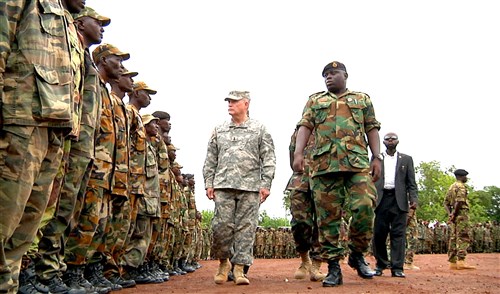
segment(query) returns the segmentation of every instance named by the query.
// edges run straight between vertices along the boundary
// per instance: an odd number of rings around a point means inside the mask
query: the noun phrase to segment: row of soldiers
[[[413,254],[443,254],[447,253],[448,239],[448,226],[444,223],[437,223],[426,221],[418,221],[416,227],[416,231],[408,230],[407,239],[407,246],[411,247],[408,251],[406,264],[413,264]],[[254,246],[254,257],[266,259],[281,259],[294,258],[298,257],[291,229],[290,227],[269,228],[258,226],[256,232]],[[485,253],[500,252],[500,224],[497,222],[487,222],[483,223],[478,223],[473,226],[471,247],[467,250],[472,253]],[[210,254],[210,230],[205,228],[202,231],[203,238],[200,245],[203,249],[200,257],[202,260],[211,259]],[[347,242],[347,235],[348,221],[343,219],[343,228],[340,239],[344,242]]]
[[[151,97],[158,93],[144,82],[134,80],[138,73],[126,69],[123,64],[131,55],[110,44],[101,44],[104,28],[110,24],[111,19],[101,15],[81,1],[80,5],[67,1],[46,6],[28,8],[33,17],[24,21],[36,25],[40,15],[44,29],[57,36],[59,31],[68,32],[68,39],[57,44],[69,47],[68,67],[58,74],[69,74],[71,108],[65,127],[56,132],[49,128],[49,148],[53,148],[51,157],[41,160],[42,168],[32,171],[43,175],[24,187],[31,191],[18,225],[13,223],[8,226],[21,228],[12,234],[6,234],[2,223],[2,250],[6,251],[0,272],[0,291],[11,293],[105,293],[142,283],[161,283],[169,280],[170,276],[195,271],[198,267],[202,252],[201,214],[196,210],[194,174],[182,173],[182,167],[176,160],[176,149],[170,138],[170,115],[164,111],[141,113],[150,103]],[[38,91],[47,90],[45,99],[53,99],[40,104],[39,114],[61,111],[65,105],[59,94],[49,89],[49,84],[57,84],[57,73],[48,68],[38,67],[38,74],[44,79],[37,82]],[[23,165],[15,166],[20,151],[31,146],[36,146],[26,154],[37,157],[39,142],[30,142],[7,148],[12,154],[6,166],[22,169]],[[50,59],[54,53],[48,49],[42,56]],[[11,105],[3,103],[3,112]],[[98,45],[91,53],[89,48]],[[52,120],[47,126],[57,124]],[[34,163],[27,168],[36,168]],[[8,175],[4,170],[3,179]]]

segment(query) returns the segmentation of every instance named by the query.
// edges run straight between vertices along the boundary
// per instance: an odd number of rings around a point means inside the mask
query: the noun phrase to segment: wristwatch
[[[378,153],[380,154],[374,155],[372,156],[372,160],[376,159],[380,159],[378,160],[382,161],[384,160],[384,157],[382,153]]]

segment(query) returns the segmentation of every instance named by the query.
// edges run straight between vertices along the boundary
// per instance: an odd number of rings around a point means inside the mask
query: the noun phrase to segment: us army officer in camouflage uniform
[[[215,128],[208,143],[208,148],[203,170],[207,198],[215,201],[215,210],[212,225],[213,237],[212,250],[214,258],[220,259],[219,269],[213,281],[218,284],[224,283],[227,279],[227,275],[232,263],[234,264],[234,282],[238,285],[247,285],[250,281],[244,276],[243,269],[244,265],[250,265],[253,261],[253,244],[258,218],[259,205],[266,200],[270,193],[271,184],[275,174],[275,163],[274,144],[271,136],[260,122],[249,118],[248,111],[250,100],[249,92],[243,91],[231,91],[225,99],[228,103],[228,111],[232,119]],[[234,254],[231,256],[231,248],[234,244]]]
[[[294,171],[301,173],[304,169],[304,149],[310,134],[314,132],[315,141],[310,165],[311,187],[317,212],[317,219],[321,249],[320,257],[328,262],[328,275],[323,281],[324,288],[342,284],[342,277],[339,260],[344,254],[344,249],[339,242],[342,206],[346,200],[344,195],[349,195],[349,208],[352,214],[349,230],[349,265],[357,270],[359,276],[363,278],[372,278],[374,273],[366,264],[363,255],[367,250],[372,235],[374,214],[373,210],[375,195],[372,182],[379,178],[381,170],[381,160],[377,157],[370,163],[368,155],[366,136],[372,153],[376,155],[380,154],[380,143],[378,131],[381,125],[376,119],[374,109],[369,96],[365,93],[349,91],[346,87],[347,72],[343,63],[331,62],[325,66],[322,73],[328,90],[311,95],[304,109],[302,118],[298,124],[299,128],[296,141],[293,166]]]

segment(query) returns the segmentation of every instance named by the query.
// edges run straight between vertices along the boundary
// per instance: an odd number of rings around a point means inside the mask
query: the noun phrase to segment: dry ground
[[[217,269],[218,261],[201,261],[203,267],[192,273],[182,276],[171,277],[170,281],[161,284],[139,285],[135,288],[131,288],[116,292],[117,294],[144,293],[154,294],[159,293],[246,293],[250,294],[267,293],[407,293],[415,294],[420,293],[500,293],[500,253],[493,254],[468,254],[468,263],[477,266],[477,270],[449,270],[446,255],[442,254],[424,255],[416,255],[415,264],[419,266],[420,270],[405,271],[406,279],[392,278],[388,269],[382,277],[375,277],[371,280],[364,280],[357,276],[355,271],[346,264],[341,265],[344,283],[342,286],[331,288],[323,288],[320,282],[312,282],[308,280],[293,280],[293,273],[300,263],[300,259],[256,259],[249,272],[250,286],[237,286],[232,282],[228,282],[223,285],[216,285],[213,281],[213,277]],[[375,263],[372,257],[366,258],[373,268]],[[328,271],[325,263],[322,267],[323,272]]]

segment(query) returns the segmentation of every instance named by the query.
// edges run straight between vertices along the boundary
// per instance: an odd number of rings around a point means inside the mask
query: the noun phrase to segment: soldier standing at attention
[[[73,81],[76,73],[72,67],[70,47],[69,24],[72,20],[67,13],[77,13],[84,8],[84,1],[0,1],[0,28],[0,186],[0,250],[0,292],[17,292],[22,257],[28,250],[34,239],[43,214],[48,203],[51,185],[55,177],[62,158],[63,137],[73,131],[77,131],[79,114],[75,112],[79,105],[73,94],[75,90]]]
[[[456,180],[449,188],[444,203],[445,209],[449,216],[448,222],[449,226],[449,232],[448,260],[450,264],[450,269],[455,269],[459,270],[466,269],[475,269],[475,267],[466,263],[465,260],[467,253],[467,249],[470,244],[470,232],[469,213],[468,190],[466,185],[468,172],[462,169],[458,169],[454,172]]]
[[[276,160],[274,150],[274,144],[271,136],[263,124],[249,117],[250,94],[246,91],[231,91],[225,99],[228,103],[228,111],[232,119],[216,127],[212,133],[208,144],[207,153],[203,169],[206,193],[208,198],[215,201],[215,210],[212,224],[213,238],[212,246],[213,256],[220,261],[219,268],[214,280],[218,285],[226,282],[231,263],[235,264],[234,269],[234,282],[238,285],[249,285],[249,279],[243,275],[244,265],[251,265],[253,261],[252,251],[257,224],[259,207],[269,195],[272,181],[274,177]],[[234,245],[234,251],[231,255],[231,249]]]
[[[306,163],[304,172],[294,172],[288,182],[286,190],[290,192],[290,211],[292,216],[291,223],[291,228],[295,242],[295,247],[301,258],[301,264],[294,274],[294,279],[304,279],[308,274],[311,281],[322,281],[326,275],[320,272],[320,267],[322,262],[319,258],[320,246],[318,239],[318,229],[316,221],[316,211],[314,205],[313,197],[309,182],[309,172],[308,163]],[[289,148],[289,155],[290,165],[293,170],[293,156],[296,145],[296,138],[298,129],[297,127],[291,137]],[[305,151],[305,160],[309,163],[309,156],[313,147],[314,137],[310,135]]]
[[[311,152],[310,174],[311,178],[311,188],[317,211],[317,219],[321,249],[320,258],[328,263],[328,273],[323,282],[324,287],[338,286],[343,283],[339,261],[344,254],[345,249],[341,247],[339,237],[342,208],[347,197],[352,216],[349,229],[349,252],[348,264],[355,269],[362,278],[371,279],[375,273],[368,267],[363,255],[367,250],[373,234],[374,202],[376,197],[371,182],[379,179],[381,171],[381,161],[379,132],[380,124],[376,119],[374,108],[369,96],[364,93],[351,91],[346,88],[347,72],[344,64],[334,61],[325,66],[322,73],[328,91],[311,94],[304,109],[302,118],[299,122],[293,165],[294,172],[304,172],[304,150],[310,136],[314,131],[315,147]],[[368,155],[367,140],[373,156],[370,163]]]

